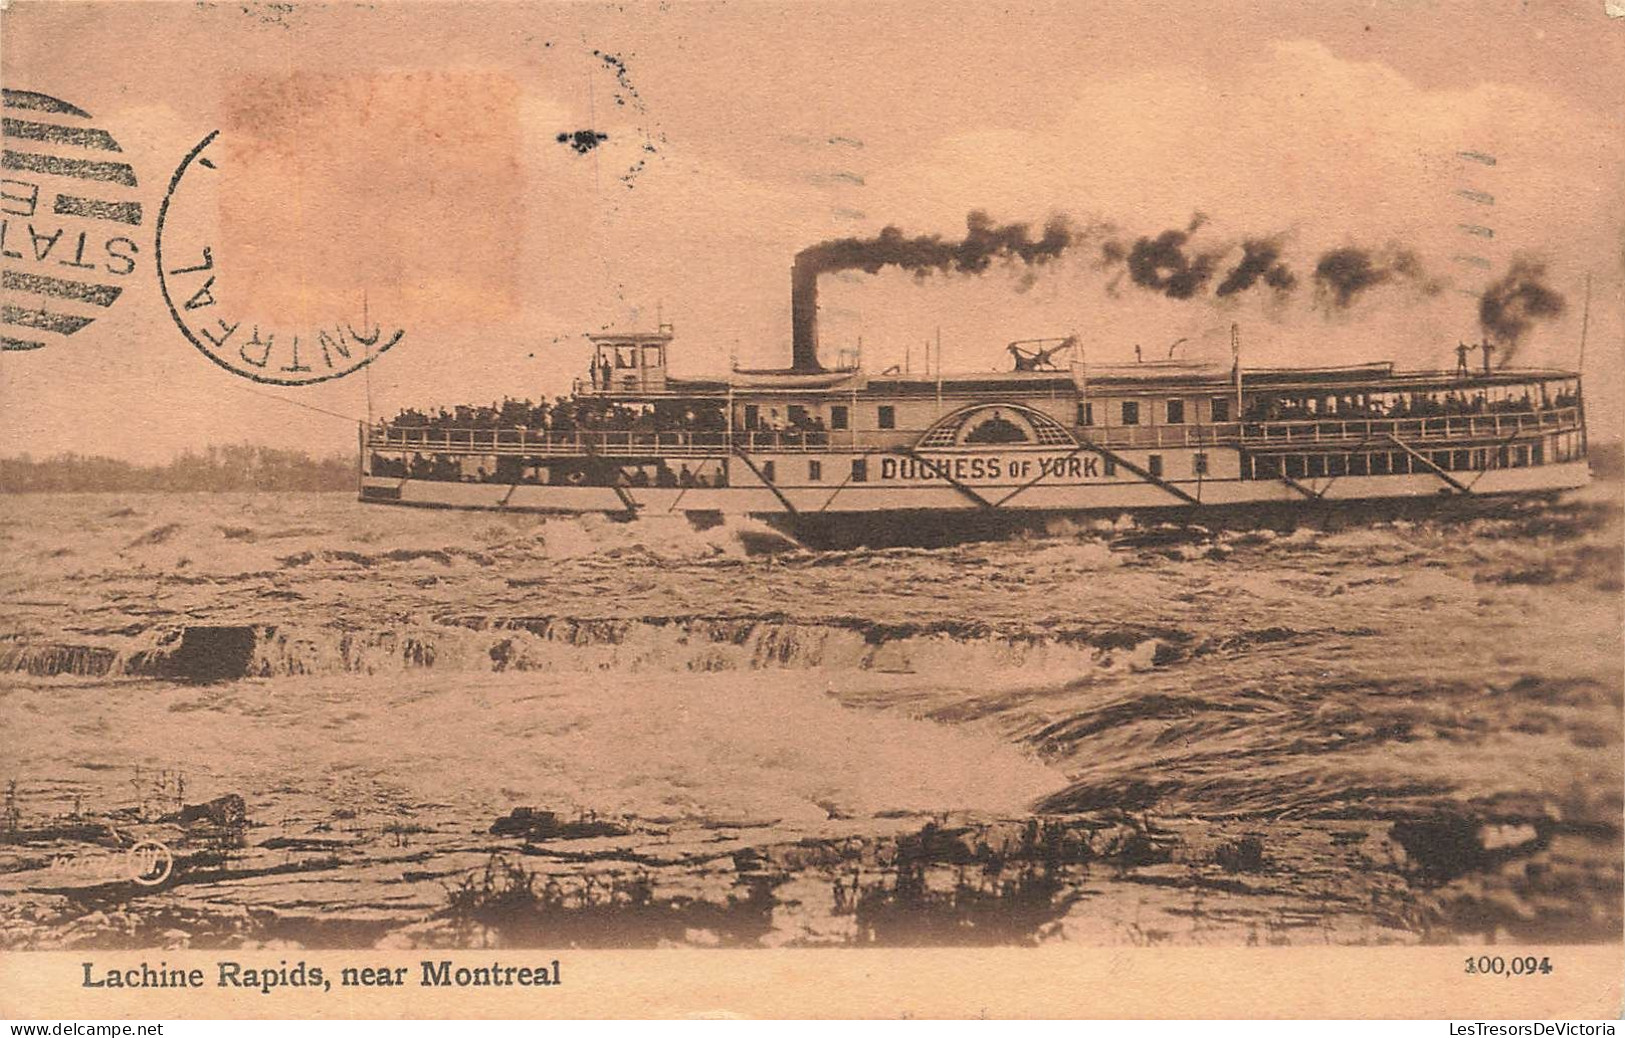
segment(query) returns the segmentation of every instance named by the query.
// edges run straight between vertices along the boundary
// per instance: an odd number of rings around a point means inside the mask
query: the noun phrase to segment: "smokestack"
[[[818,359],[817,319],[819,266],[799,256],[792,270],[791,302],[792,316],[792,370],[799,372],[818,372],[823,370]]]

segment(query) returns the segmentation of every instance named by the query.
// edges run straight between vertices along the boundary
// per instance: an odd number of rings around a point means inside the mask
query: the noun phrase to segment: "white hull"
[[[894,512],[1106,512],[1366,501],[1436,501],[1441,498],[1550,493],[1585,486],[1591,477],[1584,459],[1543,465],[1451,473],[1464,491],[1431,472],[1294,479],[1170,478],[1153,483],[1123,471],[1117,479],[1044,480],[1037,482],[984,481],[852,482],[821,484],[764,483],[735,476],[728,487],[614,487],[452,482],[372,476],[362,477],[362,501],[405,506],[577,514],[648,515],[680,513],[771,516],[856,516]]]

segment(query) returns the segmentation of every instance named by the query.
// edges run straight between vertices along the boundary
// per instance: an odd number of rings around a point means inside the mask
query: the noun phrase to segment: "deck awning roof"
[[[776,395],[797,394],[819,396],[862,392],[867,395],[905,397],[952,393],[1010,394],[1065,393],[1083,387],[1089,394],[1233,393],[1233,370],[1211,366],[1147,364],[1065,370],[948,373],[939,378],[922,374],[867,376],[860,372],[735,371],[725,379],[670,379],[662,395],[721,396],[730,393]],[[1496,386],[1514,386],[1575,379],[1578,373],[1556,369],[1503,369],[1459,375],[1451,370],[1395,371],[1391,361],[1352,366],[1305,368],[1242,368],[1243,390],[1306,394],[1364,392],[1391,393],[1469,391]]]

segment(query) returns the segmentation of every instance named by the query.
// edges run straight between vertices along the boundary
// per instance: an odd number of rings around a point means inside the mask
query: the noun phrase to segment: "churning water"
[[[400,946],[1086,942],[1265,943],[1617,938],[1621,924],[1621,518],[1614,483],[1569,498],[1465,518],[1221,530],[1130,521],[1055,524],[1041,533],[935,549],[809,550],[751,521],[696,531],[679,518],[622,522],[368,508],[344,496],[32,496],[6,499],[0,651],[0,781],[11,782],[0,840],[0,944],[8,947],[338,945]],[[143,838],[171,848],[172,873],[154,884],[119,874],[119,853]]]

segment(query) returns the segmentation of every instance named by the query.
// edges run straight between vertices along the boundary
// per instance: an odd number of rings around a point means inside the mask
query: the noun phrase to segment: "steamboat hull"
[[[1585,486],[1591,480],[1587,462],[1579,461],[1470,473],[1453,486],[1436,473],[1288,480],[1174,480],[1161,485],[1145,482],[967,486],[729,487],[658,488],[470,483],[364,477],[360,498],[365,503],[429,509],[455,509],[546,515],[598,514],[616,520],[679,514],[701,528],[741,516],[758,520],[808,541],[823,544],[923,544],[1004,535],[1062,519],[1084,520],[1133,515],[1169,522],[1227,526],[1270,526],[1428,516],[1470,517],[1503,513],[1523,499],[1550,497]]]

